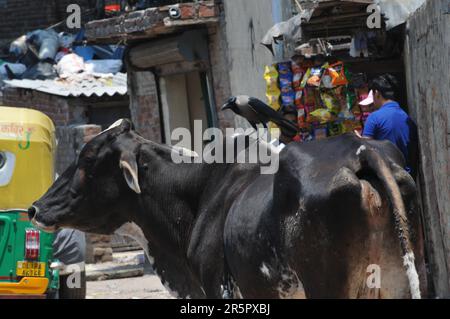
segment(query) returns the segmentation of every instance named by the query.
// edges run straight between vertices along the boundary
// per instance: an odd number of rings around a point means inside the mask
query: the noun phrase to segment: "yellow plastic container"
[[[54,178],[54,154],[56,146],[55,137],[55,128],[50,118],[38,111],[29,109],[5,107],[0,106],[0,151],[4,157],[8,157],[8,167],[3,169],[12,170],[9,178],[3,174],[3,180],[0,180],[0,210],[21,209],[26,209],[44,193],[52,185]]]

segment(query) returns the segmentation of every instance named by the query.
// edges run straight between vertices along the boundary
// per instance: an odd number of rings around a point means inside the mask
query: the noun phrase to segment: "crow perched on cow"
[[[286,119],[279,113],[274,110],[267,104],[256,98],[242,95],[232,97],[223,105],[222,110],[232,110],[234,113],[243,117],[248,121],[255,130],[258,130],[257,125],[262,124],[267,130],[267,123],[271,121],[277,125],[285,136],[293,137],[299,132],[298,127],[292,122]]]

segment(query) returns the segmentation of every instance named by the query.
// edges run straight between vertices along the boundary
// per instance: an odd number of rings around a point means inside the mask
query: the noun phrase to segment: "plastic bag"
[[[24,73],[26,70],[27,69],[25,65],[20,63],[12,63],[2,62],[0,59],[0,75],[1,75],[6,78],[8,75],[7,71],[5,66],[8,66],[11,71],[16,75],[20,75]]]
[[[22,75],[22,79],[27,79],[34,80],[38,79],[40,80],[53,79],[58,77],[58,76],[52,63],[46,62],[38,62],[37,64],[32,67],[27,69]]]
[[[14,56],[18,57],[26,53],[28,49],[27,42],[26,44],[27,37],[24,35],[18,38],[10,44],[9,52]]]
[[[53,30],[37,30],[28,34],[27,37],[31,42],[36,44],[39,48],[39,52],[38,57],[40,60],[49,59],[54,59],[58,50],[59,46],[59,38],[57,33]]]
[[[122,67],[122,61],[120,60],[114,60],[108,59],[110,60],[91,60],[85,63],[85,67],[87,72],[90,73],[100,73],[107,74],[111,73],[114,74],[120,72],[120,71]]]
[[[62,32],[58,34],[59,39],[59,43],[60,47],[65,48],[71,48],[72,45],[75,40],[75,35],[70,34],[68,33]]]
[[[74,53],[75,53],[80,56],[86,61],[89,61],[93,59],[94,57],[95,52],[92,46],[77,46],[73,48]]]
[[[75,54],[67,54],[61,58],[56,67],[58,74],[62,77],[74,74],[80,73],[84,71],[85,71],[85,64],[83,58]]]

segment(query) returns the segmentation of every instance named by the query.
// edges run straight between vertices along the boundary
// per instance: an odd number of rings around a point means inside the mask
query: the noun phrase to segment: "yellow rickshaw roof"
[[[0,209],[5,210],[15,208],[27,209],[33,202],[43,195],[53,182],[54,174],[54,160],[56,144],[55,133],[55,128],[50,118],[38,111],[30,109],[0,106],[0,151],[10,157],[7,163],[11,163],[12,174],[6,184],[0,185]]]
[[[10,107],[4,106],[0,106],[0,123],[10,123],[21,124],[34,125],[39,126],[51,132],[55,132],[55,128],[52,120],[48,116],[41,112],[36,110],[24,108]]]

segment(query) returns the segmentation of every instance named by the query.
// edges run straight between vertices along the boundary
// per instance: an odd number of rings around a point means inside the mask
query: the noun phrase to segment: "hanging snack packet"
[[[287,75],[292,76],[291,63],[292,62],[280,62],[282,63],[278,63],[278,72],[281,78],[283,75]]]
[[[295,100],[294,102],[296,107],[298,108],[303,106],[303,90],[299,90],[295,92]]]
[[[321,124],[325,124],[335,120],[336,119],[330,111],[326,109],[317,109],[309,114],[308,121],[311,123],[318,122]]]
[[[337,63],[330,65],[331,66],[327,69],[327,73],[331,78],[331,83],[333,87],[340,86],[348,85],[349,83],[345,74],[344,62],[337,62]]]
[[[293,107],[295,104],[295,92],[291,90],[292,91],[286,92],[282,92],[281,94],[282,106],[285,107]]]
[[[309,126],[306,120],[306,112],[304,107],[302,107],[298,109],[298,114],[297,119],[298,117],[298,125],[300,129],[307,129]]]
[[[323,72],[324,69],[321,67],[315,67],[310,69],[311,70],[309,78],[307,79],[307,83],[309,86],[313,86],[318,87],[320,86],[321,79]]]
[[[300,84],[300,88],[302,88],[302,89],[306,87],[307,83],[308,80],[311,74],[312,68],[308,68],[308,69],[303,77],[303,78]]]
[[[340,102],[333,93],[334,92],[327,90],[326,92],[325,90],[321,92],[321,95],[322,105],[327,108],[330,112],[335,114],[339,114],[341,107]]]
[[[301,87],[301,83],[305,73],[303,68],[297,64],[293,62],[292,63],[293,82],[292,86],[295,91],[303,89]]]
[[[281,100],[282,106],[287,107],[293,107],[295,104],[295,92],[292,86],[293,82],[293,74],[291,68],[291,62],[284,62],[278,64],[279,78],[279,83],[281,91]]]
[[[330,122],[328,125],[328,129],[330,137],[331,136],[337,136],[342,134],[342,127],[341,122]]]
[[[281,93],[278,87],[278,77],[279,75],[277,70],[275,66],[271,65],[270,66],[266,66],[265,69],[264,78],[266,82],[266,95],[268,104],[275,110],[279,110],[281,106],[279,101],[280,99],[280,95]]]
[[[327,138],[328,136],[328,131],[326,126],[320,126],[315,128],[314,129],[314,136],[315,140],[322,140]]]

